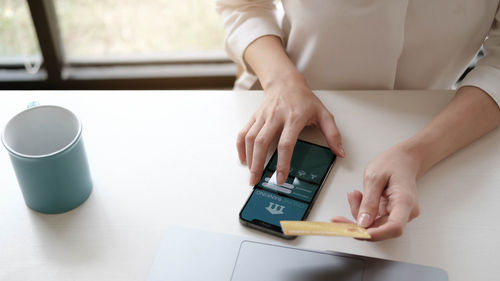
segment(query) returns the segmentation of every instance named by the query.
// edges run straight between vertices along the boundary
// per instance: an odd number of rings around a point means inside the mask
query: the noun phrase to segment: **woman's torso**
[[[491,27],[499,4],[499,0],[309,0],[282,0],[284,11],[282,25],[287,54],[305,76],[312,89],[431,89],[452,87],[477,53]]]

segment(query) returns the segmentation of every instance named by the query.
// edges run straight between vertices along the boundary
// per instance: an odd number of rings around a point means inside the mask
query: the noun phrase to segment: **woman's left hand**
[[[419,173],[420,165],[417,157],[413,156],[406,147],[402,144],[394,147],[384,152],[371,161],[366,168],[364,174],[363,193],[357,190],[348,193],[348,200],[352,215],[356,220],[358,225],[365,227],[372,237],[370,241],[378,241],[401,236],[404,228],[407,223],[419,215],[419,208],[417,199],[416,180]],[[353,222],[344,217],[336,217],[331,220],[337,222]]]

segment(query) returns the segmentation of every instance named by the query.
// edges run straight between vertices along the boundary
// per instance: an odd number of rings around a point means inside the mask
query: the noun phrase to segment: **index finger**
[[[278,144],[278,148],[277,173],[277,183],[280,185],[285,182],[289,172],[291,159],[292,159],[293,151],[299,135],[305,125],[293,125],[295,126],[285,124],[283,131]]]
[[[373,169],[369,169],[365,171],[363,182],[363,195],[356,220],[358,224],[363,227],[368,227],[372,224],[376,217],[378,213],[380,204],[380,198],[389,180],[389,175],[385,173],[371,170]]]
[[[252,162],[250,172],[251,170],[251,175],[250,184],[254,185],[258,183],[262,173],[264,166],[266,158],[268,147],[270,143],[276,136],[279,129],[279,124],[273,123],[266,123],[262,128],[255,140],[253,151]]]

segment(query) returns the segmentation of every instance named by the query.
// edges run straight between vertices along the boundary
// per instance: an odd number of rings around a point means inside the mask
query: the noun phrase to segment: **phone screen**
[[[274,231],[281,232],[280,220],[303,220],[307,214],[335,159],[335,156],[329,148],[299,140],[295,146],[290,167],[290,172],[285,184],[279,186],[270,182],[270,180],[276,170],[277,160],[277,153],[275,152],[267,165],[259,182],[254,188],[252,193],[240,214],[240,218],[244,221],[266,227]]]

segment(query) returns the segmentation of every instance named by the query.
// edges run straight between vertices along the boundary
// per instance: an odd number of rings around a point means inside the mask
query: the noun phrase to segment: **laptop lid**
[[[307,281],[311,280],[368,281],[448,281],[447,273],[442,269],[426,266],[330,251],[320,252],[291,247],[281,244],[272,244],[242,237],[177,227],[172,227],[167,230],[151,269],[148,281],[195,281],[199,280],[208,281],[275,280]]]

